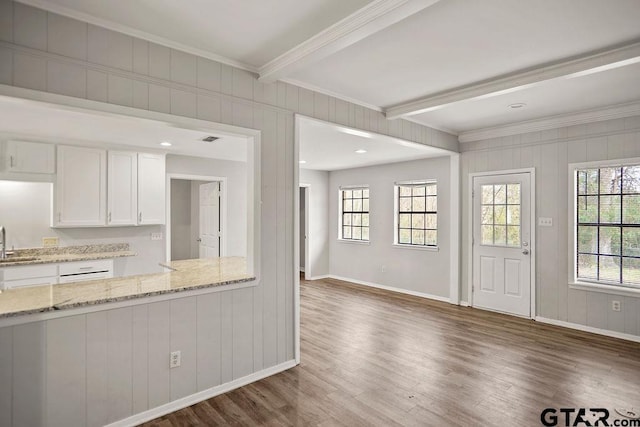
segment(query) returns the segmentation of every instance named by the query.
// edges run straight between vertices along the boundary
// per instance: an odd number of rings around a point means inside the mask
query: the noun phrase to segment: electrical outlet
[[[612,303],[612,310],[615,311],[620,312],[621,310],[621,302],[616,300],[613,300]]]
[[[551,227],[553,224],[552,218],[544,217],[539,217],[538,221],[538,225],[541,226],[547,227]]]
[[[158,241],[163,239],[163,234],[162,232],[158,232],[156,233],[151,233],[151,240]]]
[[[175,368],[180,366],[181,364],[181,351],[175,351],[170,353],[170,368]]]
[[[59,238],[57,237],[43,237],[42,240],[42,245],[44,248],[53,247],[58,247],[59,245]]]

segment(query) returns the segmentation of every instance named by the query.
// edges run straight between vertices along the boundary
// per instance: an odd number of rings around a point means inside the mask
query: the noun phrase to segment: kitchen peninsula
[[[219,258],[195,259],[161,263],[169,272],[70,283],[28,287],[0,291],[0,318],[55,311],[82,307],[178,292],[248,282],[256,279],[247,272],[245,257],[224,257]]]

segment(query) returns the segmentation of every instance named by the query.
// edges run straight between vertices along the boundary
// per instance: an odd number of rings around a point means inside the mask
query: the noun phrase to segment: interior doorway
[[[169,217],[167,223],[167,260],[178,260],[226,256],[225,231],[226,218],[225,187],[226,178],[218,177],[168,175],[168,195],[167,200]]]

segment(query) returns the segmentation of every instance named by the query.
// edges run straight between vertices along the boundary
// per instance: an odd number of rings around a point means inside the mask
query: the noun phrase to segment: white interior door
[[[220,257],[220,182],[212,182],[200,185],[199,190],[200,205],[199,220],[199,258]]]
[[[473,188],[473,306],[531,318],[531,204],[530,200],[531,184],[531,173],[515,173],[510,174],[474,177]]]

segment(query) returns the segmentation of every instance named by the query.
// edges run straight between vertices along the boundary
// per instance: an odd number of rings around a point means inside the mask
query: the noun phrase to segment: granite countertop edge
[[[106,298],[90,301],[86,301],[67,304],[60,304],[52,306],[37,308],[14,312],[0,314],[0,319],[5,318],[12,318],[25,315],[55,312],[65,310],[109,303],[120,302],[162,295],[216,287],[227,285],[250,282],[256,280],[256,277],[251,277],[234,279],[206,284],[185,287],[173,289],[167,289],[143,293],[110,298]]]
[[[56,255],[44,255],[39,258],[31,260],[18,260],[14,262],[9,261],[0,263],[0,268],[33,265],[57,263],[81,261],[87,261],[109,259],[136,256],[137,252],[130,251],[101,252],[92,253],[72,254],[67,253]]]

